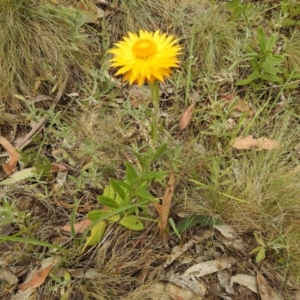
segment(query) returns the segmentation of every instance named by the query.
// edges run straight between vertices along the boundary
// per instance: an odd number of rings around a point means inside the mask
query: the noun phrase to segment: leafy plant
[[[300,11],[300,7],[299,3],[296,2],[298,1],[283,0],[281,1],[280,2],[280,14],[271,20],[271,25],[275,28],[280,28],[294,26],[299,26],[300,22],[297,18],[299,15]]]
[[[254,233],[255,238],[259,246],[255,247],[250,253],[251,254],[257,253],[256,256],[256,262],[259,262],[265,259],[266,257],[266,253],[267,249],[272,249],[276,251],[276,253],[279,253],[279,250],[287,247],[285,244],[281,243],[283,236],[280,236],[275,239],[268,242],[266,242],[260,237],[259,237],[257,233]]]
[[[284,60],[284,55],[273,54],[277,39],[277,34],[273,33],[267,40],[263,27],[259,27],[257,30],[257,35],[259,51],[254,50],[250,45],[246,48],[247,53],[246,60],[249,61],[252,71],[250,75],[245,79],[237,81],[235,85],[241,85],[254,84],[255,81],[260,80],[279,83],[283,81],[282,77],[277,75],[283,74],[283,69],[281,66]]]
[[[238,0],[233,0],[231,1],[226,3],[226,5],[231,14],[232,19],[234,20],[245,21],[243,20],[249,21],[248,18],[249,10],[250,12],[253,8],[253,4],[251,3],[246,4],[242,2],[244,1]]]
[[[151,149],[146,153],[145,157],[139,156],[139,160],[142,162],[140,171],[129,163],[125,163],[126,168],[125,179],[123,180],[110,179],[110,184],[105,187],[102,195],[97,197],[98,202],[103,205],[103,208],[99,210],[93,210],[88,213],[87,218],[93,222],[91,226],[91,234],[87,239],[84,248],[89,245],[93,245],[100,242],[105,232],[108,223],[117,223],[133,231],[140,231],[144,229],[144,225],[141,219],[148,219],[146,210],[149,203],[158,201],[154,196],[150,194],[148,190],[153,180],[161,181],[165,178],[166,172],[162,171],[151,171],[148,167],[150,162],[155,160],[166,149],[166,145],[164,145],[154,153]]]

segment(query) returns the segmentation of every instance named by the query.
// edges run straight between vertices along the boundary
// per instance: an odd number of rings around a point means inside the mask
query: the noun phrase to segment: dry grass
[[[263,128],[258,124],[265,119],[258,120],[257,124],[253,124],[247,134],[254,134],[258,136],[268,136],[280,142],[281,146],[279,150],[257,152],[253,151],[247,152],[230,150],[230,140],[234,139],[236,133],[232,132],[231,138],[226,140],[222,153],[212,154],[213,148],[201,155],[190,150],[189,156],[194,157],[193,162],[186,165],[198,166],[198,172],[187,171],[191,178],[199,182],[199,184],[194,184],[194,188],[186,189],[188,182],[184,181],[183,186],[186,201],[182,202],[177,210],[198,215],[208,215],[218,218],[227,224],[231,224],[239,232],[259,232],[268,242],[282,235],[284,242],[287,246],[287,251],[284,255],[287,264],[282,267],[283,273],[289,270],[296,280],[299,280],[297,272],[300,266],[300,257],[297,237],[298,233],[294,230],[298,224],[297,219],[300,212],[298,197],[300,191],[299,178],[300,174],[299,161],[299,153],[296,149],[299,144],[299,129],[297,125],[297,119],[290,115],[286,106],[287,111],[281,116],[276,117]],[[294,131],[290,130],[293,125]],[[183,197],[178,194],[179,199]]]
[[[183,215],[202,215],[216,218],[234,227],[238,233],[252,236],[255,231],[268,243],[281,236],[286,247],[278,252],[268,248],[266,261],[271,263],[276,271],[299,286],[299,271],[300,266],[299,231],[300,155],[298,90],[287,91],[282,87],[273,87],[267,83],[258,91],[246,86],[238,90],[234,86],[234,78],[239,78],[239,63],[246,44],[253,43],[257,26],[265,21],[269,7],[265,4],[256,4],[242,12],[230,13],[225,3],[202,0],[184,1],[143,0],[113,1],[106,8],[109,13],[94,28],[100,31],[98,37],[89,34],[79,14],[75,16],[70,6],[76,5],[77,1],[63,1],[65,6],[58,7],[45,0],[36,5],[35,1],[0,1],[0,47],[1,79],[0,99],[6,106],[6,111],[19,109],[23,104],[13,98],[14,94],[33,96],[37,94],[53,94],[52,88],[63,80],[66,73],[73,73],[73,78],[67,92],[77,92],[77,96],[65,97],[54,111],[46,111],[38,104],[27,107],[26,119],[36,122],[41,115],[47,114],[48,125],[21,153],[24,167],[37,166],[44,174],[5,188],[1,204],[10,203],[16,233],[24,237],[51,242],[66,235],[59,227],[69,223],[73,213],[75,221],[83,219],[89,210],[100,208],[97,198],[110,178],[122,179],[124,174],[124,161],[138,165],[132,147],[143,153],[149,148],[150,129],[149,102],[132,98],[132,91],[125,86],[113,84],[107,77],[109,57],[103,54],[115,42],[129,31],[135,32],[141,29],[159,30],[178,36],[184,49],[181,68],[170,80],[161,85],[161,102],[163,130],[160,141],[168,144],[168,149],[153,167],[176,172],[177,183],[170,215],[176,222],[181,220]],[[61,254],[64,262],[53,272],[61,279],[66,271],[71,274],[71,282],[64,287],[72,296],[78,287],[77,297],[88,299],[146,299],[161,274],[167,256],[173,247],[190,239],[193,233],[198,234],[198,227],[184,232],[180,242],[170,228],[167,249],[157,234],[158,227],[149,223],[145,232],[134,233],[119,227],[108,234],[106,242],[81,253],[80,236],[72,237],[64,247],[68,250]],[[230,146],[235,137],[250,135],[271,137],[281,143],[280,149],[269,151],[236,151]],[[53,255],[45,248],[22,244],[9,259],[9,265],[34,266],[46,255]],[[277,51],[283,51],[287,57],[285,62],[288,73],[297,62],[299,31],[293,27],[282,48],[278,44]],[[45,175],[51,161],[62,162],[71,167],[66,180],[61,188],[57,188],[57,173]],[[191,123],[184,131],[179,131],[179,122],[182,112],[190,102],[190,94],[197,103]],[[38,290],[44,299],[61,299],[61,289],[55,288],[55,281],[50,279]],[[249,105],[249,111],[238,112],[221,100],[229,93],[239,97]],[[75,269],[83,271],[86,267],[97,272],[98,276],[91,278],[76,275]],[[164,187],[153,183],[153,194],[163,195]],[[211,240],[206,245],[207,253],[214,252],[217,246]],[[93,53],[102,57],[95,65]],[[86,73],[92,74],[84,84],[82,79]],[[168,271],[184,271],[180,265]],[[76,212],[73,203],[79,203]],[[257,244],[252,241],[249,250]]]
[[[79,12],[71,11],[69,9],[51,4],[49,1],[41,1],[36,5],[36,1],[26,0],[15,1],[5,0],[0,0],[0,17],[1,21],[0,32],[1,37],[0,56],[1,71],[0,78],[2,85],[0,92],[0,101],[5,104],[13,110],[19,107],[20,103],[13,97],[14,93],[23,96],[34,96],[37,94],[49,94],[54,86],[61,83],[64,79],[67,73],[73,73],[74,79],[78,80],[93,62],[92,57],[93,42],[89,37],[88,33],[82,26],[82,17]]]

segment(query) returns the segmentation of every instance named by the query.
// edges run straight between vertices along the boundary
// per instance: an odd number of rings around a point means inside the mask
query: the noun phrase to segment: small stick
[[[16,148],[20,149],[20,150],[28,144],[33,136],[41,131],[43,127],[46,124],[47,118],[45,114],[39,121],[23,139],[18,143],[17,142]],[[66,87],[69,77],[68,73],[63,83],[56,96],[52,105],[53,108],[55,108],[58,103],[63,95],[66,88]]]

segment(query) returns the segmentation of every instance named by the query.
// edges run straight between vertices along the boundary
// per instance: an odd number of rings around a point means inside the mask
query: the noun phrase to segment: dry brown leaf
[[[168,219],[170,208],[175,186],[175,177],[174,173],[171,173],[169,179],[165,193],[163,197],[162,202],[160,213],[160,230],[161,234],[163,234],[166,228],[168,223]]]
[[[207,261],[197,264],[194,265],[186,270],[184,274],[186,276],[193,276],[198,278],[203,276],[217,272],[231,267],[235,262],[236,261],[232,258],[228,257],[229,258],[223,258],[216,260]]]
[[[15,148],[13,147],[9,141],[4,138],[5,137],[0,136],[0,143],[3,147],[9,154],[10,155],[10,159],[8,163],[2,165],[3,170],[5,171],[6,175],[11,175],[14,171],[19,158],[19,155]]]
[[[166,286],[166,290],[169,294],[172,300],[202,300],[203,298],[196,295],[191,291],[187,288],[183,288],[171,283],[168,283]]]
[[[281,146],[280,145],[277,141],[268,139],[264,137],[258,139],[254,139],[252,135],[250,135],[244,138],[239,137],[235,139],[233,143],[233,147],[236,149],[245,149],[247,150],[252,149],[257,150],[261,150],[265,149],[266,150],[277,149]]]
[[[257,294],[258,293],[257,288],[257,282],[255,277],[251,275],[245,274],[238,274],[236,275],[231,277],[230,283],[230,287],[232,287],[234,283],[236,283],[244,286],[251,290],[253,292]]]
[[[92,221],[88,219],[84,219],[74,224],[74,229],[76,234],[79,233],[84,233],[85,230],[89,227],[92,222]],[[70,232],[71,234],[71,225],[65,225],[60,228],[67,232]]]
[[[34,274],[29,282],[20,284],[18,285],[18,289],[25,290],[30,287],[32,288],[36,288],[43,284],[53,267],[53,265],[48,265],[47,267],[43,269],[38,271]]]
[[[60,163],[54,162],[51,163],[51,167],[50,171],[52,172],[67,171],[68,169],[67,167]]]
[[[177,273],[170,275],[170,277],[166,279],[171,283],[175,284],[175,285],[185,289],[188,288],[196,295],[197,295],[203,298],[205,294],[207,289],[205,285],[204,285],[193,276],[185,275],[186,274],[180,275]],[[193,298],[196,299],[198,298]]]
[[[179,125],[180,130],[184,130],[189,124],[192,118],[195,106],[195,105],[194,101],[183,113],[180,120],[180,127]]]
[[[9,284],[7,285],[16,285],[18,282],[18,278],[14,274],[7,270],[3,269],[1,269],[0,274],[0,279],[1,281],[5,281]]]
[[[261,300],[282,300],[282,299],[271,287],[267,282],[263,276],[258,272],[257,273],[257,285],[260,297],[261,297]]]

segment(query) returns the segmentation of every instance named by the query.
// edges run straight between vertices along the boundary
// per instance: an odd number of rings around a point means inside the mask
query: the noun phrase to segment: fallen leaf
[[[248,150],[250,149],[259,150],[266,149],[264,150],[278,149],[280,146],[278,142],[274,140],[266,139],[268,138],[264,137],[258,139],[254,139],[252,135],[250,135],[244,138],[239,137],[235,139],[233,143],[233,147],[236,149],[244,149]]]
[[[15,148],[13,147],[9,141],[4,138],[5,137],[0,136],[0,143],[3,147],[9,154],[10,156],[10,161],[2,165],[3,170],[5,171],[6,175],[11,175],[14,171],[19,158],[19,155]]]
[[[194,111],[195,106],[195,102],[193,102],[183,113],[180,120],[180,124],[179,126],[180,130],[184,130],[189,124],[192,118]]]
[[[74,229],[76,234],[79,233],[84,233],[87,228],[89,227],[92,222],[92,221],[88,219],[84,219],[74,224]],[[65,225],[60,228],[67,232],[71,233],[72,232],[71,225]]]
[[[203,242],[207,239],[211,238],[213,235],[214,234],[212,230],[207,230],[200,236],[194,236],[186,243],[180,246],[175,246],[172,250],[172,251],[167,260],[163,266],[165,268],[169,266],[171,264],[185,252],[195,245]]]
[[[196,296],[193,292],[186,288],[182,288],[178,286],[171,283],[168,283],[166,286],[166,290],[171,298],[171,299],[176,300],[201,300],[204,298]]]
[[[214,260],[208,261],[197,264],[196,264],[185,271],[184,275],[187,276],[187,275],[191,275],[195,277],[200,277],[226,269],[231,267],[235,262],[235,260],[231,258],[222,258],[224,259]]]
[[[3,268],[0,272],[0,279],[1,281],[5,281],[10,285],[16,285],[18,282],[18,278],[12,273],[4,269]]]
[[[174,173],[171,173],[169,179],[165,193],[163,197],[162,202],[160,213],[160,230],[161,234],[163,234],[167,226],[168,222],[168,218],[170,210],[172,198],[173,196],[175,185],[175,177]]]
[[[188,288],[195,294],[203,298],[206,292],[206,286],[199,281],[193,276],[185,275],[173,274],[166,280],[180,287],[185,289]]]
[[[17,182],[27,178],[35,176],[34,175],[35,167],[31,167],[31,168],[24,169],[18,172],[15,172],[13,175],[6,179],[0,182],[0,185],[11,185]]]
[[[217,274],[218,281],[221,287],[225,289],[226,293],[231,294],[229,295],[233,295],[236,293],[230,284],[230,275],[227,271],[223,270],[219,272]]]
[[[49,265],[46,267],[38,271],[32,276],[31,280],[26,283],[23,283],[18,285],[18,289],[25,290],[30,287],[32,288],[36,288],[43,284],[53,267],[53,265]]]
[[[63,171],[67,171],[69,169],[66,166],[60,163],[54,162],[51,163],[51,167],[50,171],[53,172]]]
[[[18,292],[11,297],[10,300],[22,300],[35,299],[37,298],[31,297],[35,290],[33,288],[29,287],[28,289],[24,290],[18,290]]]
[[[237,237],[237,233],[235,231],[231,226],[224,224],[220,225],[214,225],[214,228],[218,230],[224,237],[229,239],[233,239]]]
[[[246,287],[256,294],[258,293],[256,279],[255,277],[250,275],[244,274],[238,274],[236,275],[231,277],[230,282],[230,287],[232,287],[234,283],[237,283]]]
[[[261,300],[282,300],[282,299],[271,287],[267,282],[263,276],[258,272],[257,273],[257,279],[256,277],[258,290]]]

